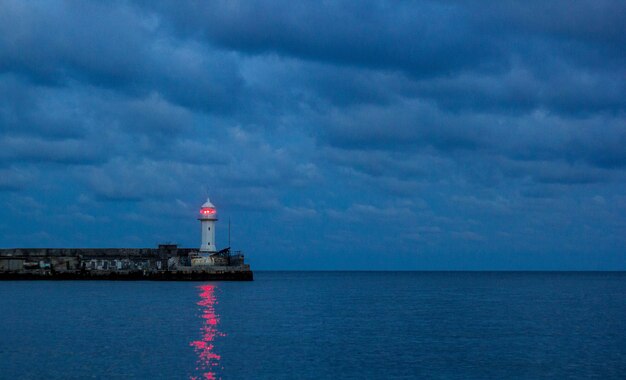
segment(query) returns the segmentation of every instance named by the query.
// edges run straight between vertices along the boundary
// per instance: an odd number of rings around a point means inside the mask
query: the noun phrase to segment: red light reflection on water
[[[216,374],[214,370],[219,364],[220,356],[214,352],[214,346],[213,342],[216,336],[224,336],[224,334],[218,331],[217,327],[219,323],[219,317],[215,311],[215,306],[217,302],[215,294],[215,285],[204,285],[199,287],[200,291],[200,300],[197,304],[201,307],[202,313],[203,325],[201,329],[201,340],[191,341],[190,345],[194,348],[198,358],[196,371],[203,372],[200,377],[194,376],[191,377],[192,380],[198,380],[202,378],[206,380],[212,380],[216,379]]]

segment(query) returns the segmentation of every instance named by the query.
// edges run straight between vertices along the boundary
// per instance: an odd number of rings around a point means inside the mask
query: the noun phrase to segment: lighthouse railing
[[[229,265],[234,266],[239,266],[244,264],[244,256],[242,252],[243,251],[235,251],[229,255]]]

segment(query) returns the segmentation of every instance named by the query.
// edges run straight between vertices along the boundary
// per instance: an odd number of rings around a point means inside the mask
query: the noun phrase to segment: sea
[[[590,379],[626,379],[626,273],[612,272],[256,272],[254,282],[0,281],[0,379]]]

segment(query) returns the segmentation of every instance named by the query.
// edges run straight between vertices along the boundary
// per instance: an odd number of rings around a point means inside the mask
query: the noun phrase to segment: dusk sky
[[[244,250],[253,269],[579,269],[626,270],[626,1],[186,1],[42,1],[0,0],[0,247],[153,247],[166,241],[193,248],[201,243],[197,211],[208,195],[219,210],[217,247],[227,246],[228,217],[232,224],[232,247]]]

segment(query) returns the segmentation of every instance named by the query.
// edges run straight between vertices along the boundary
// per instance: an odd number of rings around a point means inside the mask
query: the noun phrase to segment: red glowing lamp
[[[201,208],[200,213],[200,214],[205,215],[209,215],[217,213],[215,208],[207,207],[203,207],[205,208]]]

